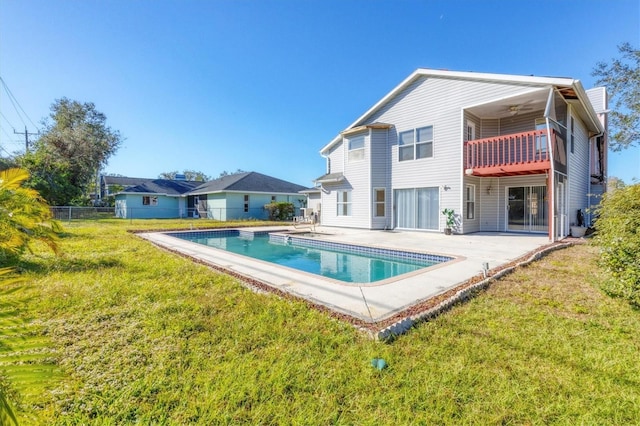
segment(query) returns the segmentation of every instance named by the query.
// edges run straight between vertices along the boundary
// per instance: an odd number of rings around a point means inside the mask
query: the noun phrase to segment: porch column
[[[555,187],[552,185],[553,181],[553,173],[551,169],[547,174],[547,182],[548,208],[548,235],[550,241],[555,241],[555,228],[554,223],[555,211],[554,193]]]

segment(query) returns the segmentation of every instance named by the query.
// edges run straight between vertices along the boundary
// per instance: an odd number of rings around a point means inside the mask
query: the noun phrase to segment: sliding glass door
[[[396,220],[396,228],[439,230],[439,187],[432,188],[418,188],[395,190]]]
[[[529,187],[514,187],[508,188],[508,201],[507,205],[508,215],[508,222],[507,230],[512,231],[537,232],[548,232],[547,190],[546,186],[531,186]]]

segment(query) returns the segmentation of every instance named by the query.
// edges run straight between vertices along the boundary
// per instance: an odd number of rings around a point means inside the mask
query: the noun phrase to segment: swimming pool
[[[166,233],[171,236],[241,255],[337,280],[347,283],[372,283],[412,272],[451,260],[451,257],[430,254],[354,245],[321,240],[316,238],[307,238],[279,233],[262,233],[243,230],[219,230],[217,231],[199,231]]]

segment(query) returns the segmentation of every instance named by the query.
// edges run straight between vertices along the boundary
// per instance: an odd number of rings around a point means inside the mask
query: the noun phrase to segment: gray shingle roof
[[[190,181],[169,180],[165,179],[155,179],[129,188],[123,191],[125,193],[145,193],[156,194],[177,195],[181,195],[192,190],[193,189],[202,184],[202,182]]]
[[[102,178],[103,182],[107,185],[119,185],[124,187],[128,187],[143,184],[150,181],[152,181],[155,179],[145,178],[140,178],[120,176],[107,176],[103,175]]]
[[[297,193],[308,188],[303,186],[262,174],[255,172],[247,172],[238,174],[230,175],[204,183],[192,191],[191,194],[201,194],[230,191],[246,192],[277,193]]]

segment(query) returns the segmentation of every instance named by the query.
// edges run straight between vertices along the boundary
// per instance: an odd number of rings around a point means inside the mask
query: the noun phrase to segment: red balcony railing
[[[469,141],[465,145],[465,172],[470,175],[483,176],[504,176],[540,173],[545,170],[550,169],[549,147],[546,130],[536,130],[527,132],[499,136]]]

